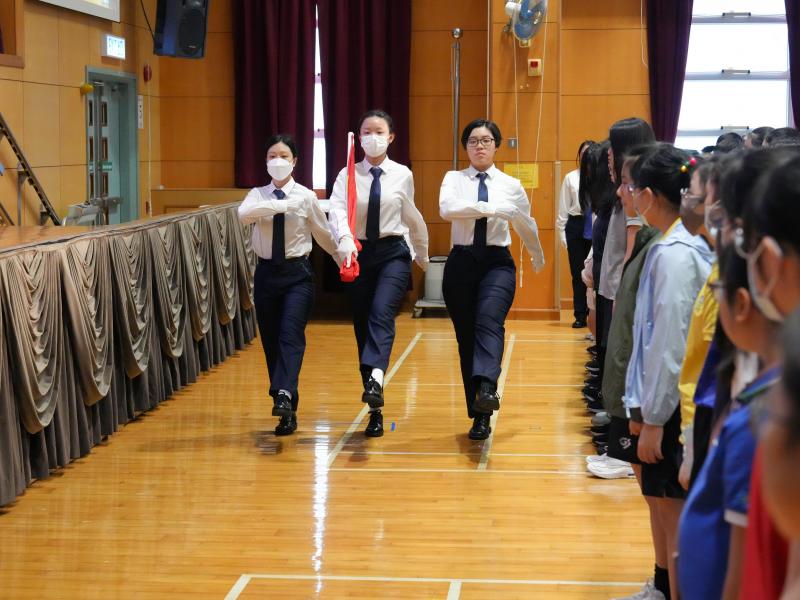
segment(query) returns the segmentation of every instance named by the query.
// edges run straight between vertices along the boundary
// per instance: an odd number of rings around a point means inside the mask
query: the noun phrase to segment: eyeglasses
[[[624,190],[628,192],[629,194],[633,194],[635,189],[636,189],[634,184],[623,184],[623,186]]]
[[[468,138],[467,143],[467,147],[473,148],[478,146],[479,144],[484,147],[489,147],[495,142],[494,138],[490,137],[486,137],[482,138]]]
[[[699,195],[695,194],[691,194],[689,188],[683,188],[681,192],[682,203],[687,209],[692,210],[705,201],[705,195],[703,194]]]

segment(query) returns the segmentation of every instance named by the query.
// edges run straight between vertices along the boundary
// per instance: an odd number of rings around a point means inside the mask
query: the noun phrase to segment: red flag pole
[[[354,136],[353,132],[348,132],[347,186],[346,188],[347,200],[348,224],[349,228],[358,251],[361,251],[361,245],[355,234],[356,225],[357,194],[355,172],[355,149]],[[344,282],[352,282],[359,276],[360,268],[355,253],[351,258],[351,263],[349,268],[344,262],[340,268],[340,279]]]

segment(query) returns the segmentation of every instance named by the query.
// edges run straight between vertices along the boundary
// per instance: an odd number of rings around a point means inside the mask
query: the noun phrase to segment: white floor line
[[[448,590],[448,594],[446,600],[459,600],[461,591],[461,580],[455,580],[450,582],[450,585]]]
[[[502,397],[505,387],[505,383],[509,370],[511,357],[514,347],[516,339],[516,334],[511,334],[506,352],[504,358],[500,377],[498,381],[497,392],[500,397],[502,403]],[[490,421],[491,433],[488,439],[484,443],[481,458],[477,468],[480,472],[486,469],[496,427],[499,411],[494,411]]]
[[[356,452],[360,454],[373,455],[430,456],[466,456],[480,454],[480,452],[438,452],[434,451],[428,452],[406,451],[367,451],[356,449],[352,450],[345,448],[344,451]],[[510,457],[555,457],[574,458],[585,457],[586,453],[564,454],[524,453],[493,453],[493,456]]]
[[[581,586],[592,587],[596,586],[609,587],[640,587],[642,582],[612,581],[560,580],[529,579],[525,580],[507,579],[479,579],[461,578],[457,579],[445,578],[405,577],[355,576],[317,575],[269,574],[260,574],[253,573],[244,575],[239,579],[247,578],[247,580],[256,579],[328,581],[351,581],[384,582],[433,583],[449,583],[458,582],[462,584],[475,584],[547,586]]]
[[[521,387],[524,388],[576,388],[583,387],[583,384],[576,384],[507,384],[506,387],[510,387],[517,388]]]
[[[248,584],[251,578],[251,575],[242,574],[237,581],[228,593],[225,598],[225,600],[237,600]]]
[[[570,339],[535,338],[521,338],[517,337],[517,342],[542,343],[554,343],[573,344],[578,343],[585,344],[586,340]],[[456,337],[430,337],[425,334],[425,341],[456,341]]]
[[[578,476],[586,477],[588,473],[584,470],[578,471],[556,470],[535,470],[513,469],[492,469],[454,468],[450,469],[444,468],[396,468],[342,467],[331,467],[328,471],[335,472],[375,472],[398,473],[475,473],[498,474],[517,474],[540,475],[555,475]]]
[[[344,446],[349,440],[353,433],[356,431],[366,415],[369,411],[369,406],[365,403],[360,412],[342,437],[328,456],[327,465],[329,469],[334,462]],[[385,376],[384,381],[384,387],[389,383],[422,336],[422,333],[417,333],[412,339],[404,351]]]

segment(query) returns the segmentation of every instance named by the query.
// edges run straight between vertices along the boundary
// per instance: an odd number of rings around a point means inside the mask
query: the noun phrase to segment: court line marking
[[[521,342],[538,343],[563,343],[561,344],[587,343],[583,340],[563,339],[533,338],[517,338],[517,341]],[[456,337],[429,337],[426,335],[424,339],[427,341],[456,341]]]
[[[480,454],[480,452],[435,452],[399,451],[361,451],[357,449],[354,450],[344,449],[353,452],[358,452],[359,454],[376,455],[410,455],[433,456],[467,456]],[[576,458],[585,457],[586,453],[564,454],[526,453],[494,453],[493,456],[510,457],[545,457],[549,458],[553,457]]]
[[[448,591],[448,594],[446,600],[459,600],[461,591],[461,587],[462,583],[460,580],[451,581]]]
[[[344,446],[359,426],[369,411],[369,405],[365,403],[360,412],[344,434],[339,440],[334,448],[328,456],[327,463],[329,469],[338,456]],[[384,379],[384,388],[392,379],[422,336],[422,332],[418,332],[412,339],[404,351],[386,375]]]
[[[542,388],[571,388],[575,389],[583,387],[584,384],[574,383],[576,384],[506,384],[506,387],[519,387]],[[445,382],[441,383],[437,382],[425,382],[409,381],[405,385],[417,387],[435,386],[448,387],[462,387],[464,383],[458,382],[453,382],[449,383]]]
[[[246,574],[242,574],[237,581],[228,593],[225,598],[225,600],[236,600],[244,590],[248,584],[252,576]]]
[[[579,475],[585,477],[589,475],[588,471],[544,470],[488,469],[456,468],[449,469],[437,468],[393,468],[389,467],[385,468],[357,467],[332,467],[328,471],[337,472],[377,472],[400,473],[476,473],[499,474],[517,474],[540,475],[556,475],[575,476]]]
[[[500,377],[498,381],[497,392],[500,397],[502,403],[502,397],[505,387],[505,382],[508,375],[511,357],[514,347],[516,339],[516,334],[511,334],[506,353],[503,359],[503,364]],[[490,420],[491,432],[488,439],[484,443],[480,461],[477,467],[478,471],[486,470],[495,430],[499,412],[495,410]]]
[[[567,580],[535,580],[491,579],[461,578],[457,579],[443,578],[408,577],[352,576],[320,575],[264,574],[243,574],[228,594],[225,600],[236,600],[249,582],[254,579],[319,581],[382,582],[392,583],[396,582],[419,583],[449,583],[448,600],[454,583],[459,591],[462,584],[516,585],[539,586],[611,587],[640,587],[642,582]],[[244,586],[238,587],[240,582],[244,582]]]

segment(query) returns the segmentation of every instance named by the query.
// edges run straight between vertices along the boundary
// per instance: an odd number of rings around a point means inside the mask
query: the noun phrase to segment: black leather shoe
[[[380,437],[384,435],[383,418],[381,411],[378,410],[370,412],[369,422],[365,430],[365,436],[370,437]]]
[[[296,415],[293,413],[288,416],[281,416],[280,420],[275,429],[275,436],[284,436],[289,435],[295,432],[297,428],[297,422]]]
[[[594,385],[586,385],[582,390],[582,394],[584,398],[588,398],[592,399],[596,397],[599,392],[600,394],[600,388]]]
[[[593,356],[597,356],[598,348],[596,344],[591,346],[587,347],[587,352]]]
[[[499,410],[500,406],[500,399],[496,392],[496,384],[489,381],[481,381],[476,397],[472,405],[472,411],[476,413],[487,413],[491,414],[492,411]]]
[[[572,325],[572,328],[575,329],[585,328],[587,325],[587,321],[584,319],[575,319],[575,320]]]
[[[607,435],[610,429],[610,425],[604,425],[600,426],[592,426],[590,430],[593,437],[600,435]]]
[[[484,440],[488,438],[491,433],[490,421],[491,415],[489,414],[480,414],[474,418],[473,425],[469,431],[468,435],[469,439],[476,440]]]
[[[293,410],[291,401],[287,395],[283,393],[280,393],[275,397],[272,412],[272,416],[287,417],[292,416],[294,411]]]
[[[383,390],[381,386],[374,378],[370,377],[366,384],[362,397],[362,401],[368,404],[372,408],[380,408],[384,406]]]
[[[599,373],[599,362],[596,357],[586,363],[585,366],[586,370],[592,375]]]

